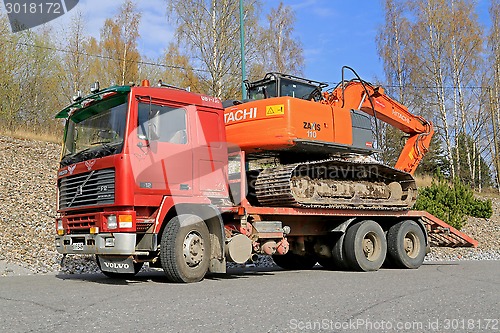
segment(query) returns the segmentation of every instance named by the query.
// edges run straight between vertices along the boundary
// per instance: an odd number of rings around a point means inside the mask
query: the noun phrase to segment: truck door
[[[178,106],[165,101],[143,97],[139,97],[137,108],[137,126],[135,139],[133,133],[131,138],[137,140],[137,144],[130,144],[131,158],[136,186],[142,189],[151,190],[160,190],[162,194],[171,195],[187,196],[192,194],[193,182],[192,149],[191,151],[192,142],[188,124],[189,107]]]

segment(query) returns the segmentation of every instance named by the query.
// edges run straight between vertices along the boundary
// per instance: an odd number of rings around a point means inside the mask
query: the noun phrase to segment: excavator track
[[[368,162],[349,159],[329,159],[327,160],[289,164],[263,170],[258,176],[255,182],[255,193],[260,206],[283,206],[309,208],[353,209],[394,210],[409,210],[416,201],[417,191],[415,180],[410,174],[373,161]]]

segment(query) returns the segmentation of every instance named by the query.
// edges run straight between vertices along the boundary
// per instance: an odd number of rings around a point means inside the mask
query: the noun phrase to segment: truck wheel
[[[416,269],[422,265],[426,253],[425,236],[421,228],[415,221],[409,220],[405,220],[393,225],[389,230],[387,236],[388,257],[391,259],[390,261],[395,267],[402,268]]]
[[[376,271],[381,267],[385,260],[387,249],[387,244],[384,232],[380,225],[374,221],[370,220],[365,220],[352,225],[346,232],[344,242],[345,255],[347,263],[351,269],[362,271]]]
[[[290,252],[284,255],[273,255],[272,257],[275,263],[280,267],[286,270],[304,270],[311,269],[315,265],[317,261],[313,256],[309,255],[302,256]]]
[[[161,238],[160,251],[160,258],[163,269],[169,280],[173,282],[197,282],[203,279],[208,270],[211,251],[209,231],[204,221],[199,217],[194,215],[184,214],[172,218],[167,224]]]
[[[110,278],[119,279],[128,279],[132,278],[140,271],[144,264],[144,262],[140,262],[134,263],[134,273],[120,273],[103,271],[100,264],[99,259],[97,254],[96,257],[96,262],[98,267],[104,275]]]

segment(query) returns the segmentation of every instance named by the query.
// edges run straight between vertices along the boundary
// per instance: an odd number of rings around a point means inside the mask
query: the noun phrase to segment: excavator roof
[[[252,82],[246,80],[245,84],[248,94],[250,100],[266,99],[267,98],[287,96],[308,100],[314,99],[316,100],[321,98],[321,90],[329,85],[325,83],[307,79],[296,76],[275,72],[271,72],[266,74],[264,78],[260,80]]]

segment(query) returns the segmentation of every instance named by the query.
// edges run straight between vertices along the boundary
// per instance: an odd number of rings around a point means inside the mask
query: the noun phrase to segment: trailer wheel
[[[405,220],[393,225],[389,230],[387,235],[388,251],[388,256],[391,260],[390,261],[395,267],[402,268],[416,269],[422,265],[426,253],[425,236],[421,228],[415,221],[409,220]]]
[[[385,260],[387,249],[387,244],[384,232],[380,225],[374,221],[370,220],[365,220],[352,225],[346,232],[344,242],[345,255],[347,263],[351,269],[362,271],[376,271],[381,267]]]
[[[106,276],[110,278],[119,279],[128,279],[132,278],[140,271],[144,264],[144,262],[140,262],[134,263],[134,273],[120,273],[103,271],[100,264],[99,257],[100,256],[96,255],[96,263],[101,272]]]
[[[169,280],[173,282],[197,282],[203,279],[208,270],[211,250],[209,231],[204,221],[198,216],[187,214],[173,217],[167,224],[161,238],[160,251],[160,258],[162,267]]]
[[[286,270],[304,270],[311,269],[316,264],[317,260],[313,256],[309,255],[302,256],[290,252],[284,255],[273,255],[272,257],[275,263],[280,267]]]

